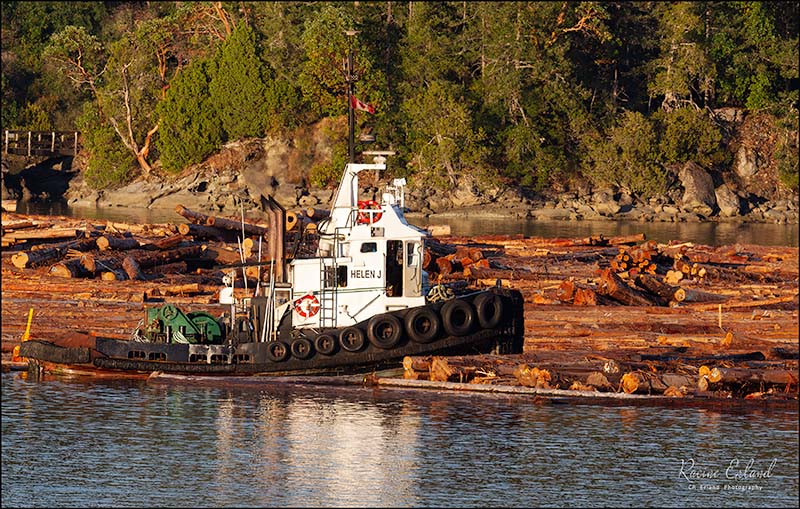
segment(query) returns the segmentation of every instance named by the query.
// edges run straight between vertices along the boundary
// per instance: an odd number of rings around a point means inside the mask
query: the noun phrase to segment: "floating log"
[[[104,235],[96,239],[96,243],[99,249],[103,251],[111,249],[120,251],[134,249],[138,248],[140,245],[139,241],[131,237],[120,237],[109,235]]]
[[[206,222],[207,225],[231,231],[240,233],[244,230],[245,236],[255,235],[256,236],[267,234],[268,228],[225,218],[209,216]]]
[[[180,204],[175,206],[175,212],[193,223],[198,224],[208,224],[208,220],[210,216],[206,214],[190,210]]]
[[[626,305],[637,306],[652,306],[656,304],[654,300],[645,294],[629,286],[616,274],[611,270],[607,268],[602,270],[598,284],[598,293],[608,296]]]
[[[655,276],[644,274],[639,274],[635,280],[635,284],[649,291],[655,298],[660,305],[667,305],[672,301],[679,301],[683,298],[676,298],[676,292],[680,290],[680,297],[685,297],[683,290],[679,287],[674,287],[659,281]]]
[[[16,253],[11,257],[11,261],[14,266],[18,268],[27,268],[32,267],[56,260],[60,259],[64,256],[66,251],[62,248],[53,248],[34,250],[27,252]]]
[[[127,275],[124,270],[120,269],[112,269],[101,272],[101,279],[105,281],[123,281],[128,279]]]
[[[80,258],[72,258],[55,264],[51,266],[48,273],[54,276],[68,278],[75,278],[86,277],[91,275],[83,266]]]
[[[679,302],[695,302],[699,303],[716,302],[724,302],[730,299],[729,297],[693,289],[685,288],[679,288],[675,295],[675,300]]]
[[[141,269],[140,264],[131,256],[126,256],[123,260],[122,267],[129,279],[134,280],[146,280],[147,278]]]
[[[238,252],[225,247],[215,246],[208,246],[206,249],[206,256],[214,260],[218,264],[225,265],[241,263],[241,257]]]
[[[211,240],[224,241],[226,236],[223,231],[217,228],[203,224],[183,223],[178,226],[179,233],[185,236],[191,236],[198,240]]]
[[[6,233],[3,237],[4,239],[15,240],[41,240],[65,238],[75,238],[79,233],[85,231],[81,228],[50,228],[48,229],[42,229],[15,231]]]
[[[322,209],[318,209],[313,207],[308,207],[304,210],[306,217],[314,221],[320,221],[327,218],[330,214],[329,210]]]
[[[297,227],[299,223],[298,216],[294,211],[285,211],[285,229],[287,232],[291,231]]]
[[[614,245],[635,244],[645,240],[645,233],[636,234],[621,236],[617,236],[611,237],[607,239],[607,245]]]
[[[186,259],[200,256],[203,252],[203,246],[195,245],[165,251],[155,252],[141,251],[132,256],[141,268],[145,269],[157,265],[161,265],[179,261]]]
[[[178,246],[182,241],[186,240],[185,236],[179,232],[178,234],[169,236],[147,244],[141,246],[143,249],[154,250],[165,250],[174,248]]]

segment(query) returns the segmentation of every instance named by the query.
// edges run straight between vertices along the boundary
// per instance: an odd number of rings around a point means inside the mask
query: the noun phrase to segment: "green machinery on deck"
[[[221,344],[225,338],[224,327],[213,316],[208,313],[200,311],[185,313],[172,304],[165,305],[146,309],[144,336],[147,341],[169,343],[208,344]]]

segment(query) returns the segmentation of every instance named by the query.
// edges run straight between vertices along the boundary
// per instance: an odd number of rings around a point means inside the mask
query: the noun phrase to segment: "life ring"
[[[372,210],[381,210],[381,206],[374,200],[360,200],[357,202],[358,206],[358,224],[371,224],[378,221],[382,216],[382,212],[369,212]]]
[[[307,318],[314,316],[318,313],[320,306],[319,300],[313,294],[307,294],[295,301],[294,306],[295,311],[302,317]]]

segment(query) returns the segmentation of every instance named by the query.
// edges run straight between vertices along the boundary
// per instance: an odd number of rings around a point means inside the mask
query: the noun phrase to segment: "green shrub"
[[[778,173],[781,183],[790,189],[796,192],[799,186],[799,173],[798,148],[790,146],[790,144],[784,141],[779,143],[775,150],[774,157],[776,161]]]
[[[665,164],[684,163],[691,160],[705,167],[709,167],[727,162],[731,155],[722,147],[722,132],[704,112],[691,108],[679,108],[668,113],[660,111],[654,115],[654,120],[659,129],[660,138],[659,147]]]
[[[101,120],[96,108],[93,104],[87,103],[84,108],[84,112],[78,119],[78,127],[81,132],[83,147],[89,154],[85,176],[87,184],[94,189],[103,189],[118,186],[127,183],[137,167],[135,159],[132,154],[122,143],[111,125]]]
[[[597,185],[613,184],[627,189],[632,192],[646,196],[651,196],[664,192],[666,184],[666,171],[660,163],[660,157],[656,132],[649,120],[640,113],[628,111],[622,115],[618,125],[610,129],[605,139],[587,143],[588,153],[585,163],[584,173]]]

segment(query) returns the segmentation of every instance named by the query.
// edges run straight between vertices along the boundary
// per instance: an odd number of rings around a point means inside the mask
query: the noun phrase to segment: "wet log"
[[[611,269],[602,269],[599,280],[597,293],[608,296],[626,305],[635,306],[651,306],[656,305],[655,301],[647,295],[629,286],[616,274]]]
[[[683,294],[683,290],[679,287],[674,287],[660,281],[654,276],[645,274],[641,274],[636,277],[635,282],[636,285],[649,291],[655,298],[659,305],[667,305],[672,301],[678,301],[683,300],[680,298],[676,298],[676,292],[680,290]],[[684,294],[679,297],[685,297],[685,294]]]
[[[187,264],[183,261],[179,261],[181,262],[176,262],[157,266],[154,270],[150,271],[153,273],[162,275],[173,274],[185,274],[187,271]]]
[[[573,304],[577,306],[596,306],[600,301],[596,292],[589,288],[584,288],[580,287],[575,290],[574,300],[573,298]]]
[[[243,223],[239,221],[219,217],[209,216],[206,222],[207,225],[231,231],[241,233],[244,229],[244,235],[247,236],[254,235],[252,236],[266,235],[268,232],[268,228],[251,224],[247,222]]]
[[[218,264],[227,265],[241,263],[241,257],[238,252],[228,248],[216,246],[208,246],[206,249],[206,256],[214,260]]]
[[[123,260],[122,267],[126,274],[129,279],[134,280],[146,280],[147,278],[141,269],[140,264],[131,256],[126,256]]]
[[[644,232],[639,234],[635,234],[622,236],[617,236],[611,237],[607,239],[607,245],[613,245],[636,244],[645,240],[645,236]]]
[[[96,243],[99,249],[103,251],[111,249],[120,251],[134,249],[138,248],[140,245],[139,241],[131,237],[120,237],[109,235],[105,235],[96,239]]]
[[[183,241],[187,239],[183,234],[179,233],[178,234],[169,236],[147,244],[140,246],[144,249],[151,250],[165,250],[175,248]]]
[[[208,220],[210,216],[206,214],[190,210],[180,204],[175,206],[175,212],[193,223],[198,224],[207,224]]]
[[[62,258],[66,254],[66,249],[54,247],[45,249],[33,250],[27,252],[23,252],[12,255],[11,260],[12,264],[18,268],[30,268]]]
[[[717,383],[733,385],[739,385],[747,383],[756,383],[768,385],[775,385],[779,386],[798,383],[799,374],[797,369],[773,368],[764,368],[756,369],[752,368],[734,367],[729,368],[720,367],[718,368],[713,368],[718,370],[718,377],[713,377],[709,376],[710,383]]]
[[[124,270],[120,269],[116,269],[106,270],[101,272],[101,279],[104,281],[124,281],[128,279],[127,275]]]
[[[293,211],[285,211],[285,231],[288,232],[292,231],[299,226],[297,225],[303,224],[299,220],[298,214]]]
[[[163,295],[190,295],[202,293],[204,290],[199,283],[185,283],[187,284],[159,286],[158,290]]]
[[[98,246],[93,239],[79,239],[46,246],[37,246],[27,252],[17,253],[11,256],[11,263],[16,267],[22,269],[30,267],[34,267],[59,260],[65,256],[70,249],[76,251],[90,251]]]
[[[686,302],[707,303],[712,302],[721,303],[729,300],[729,297],[693,289],[683,288],[679,288],[675,294],[675,300],[679,302]]]
[[[179,233],[186,236],[191,236],[198,240],[211,240],[224,241],[226,237],[223,231],[217,228],[203,224],[183,223],[178,226]]]
[[[51,266],[48,273],[54,276],[68,278],[76,278],[87,277],[91,275],[83,266],[80,258],[72,258],[55,264]]]
[[[132,256],[139,266],[144,269],[158,265],[166,264],[184,260],[190,258],[198,257],[203,254],[203,246],[195,245],[164,251],[156,252],[140,251]]]
[[[29,229],[18,231],[8,232],[3,237],[7,239],[16,240],[44,240],[65,238],[74,238],[84,231],[82,228],[68,228]]]
[[[323,209],[319,209],[312,207],[308,207],[304,210],[305,216],[314,221],[320,221],[330,216],[330,211]]]
[[[574,299],[576,287],[574,282],[570,280],[563,280],[559,286],[556,291],[556,298],[560,301],[567,303],[571,303]]]

